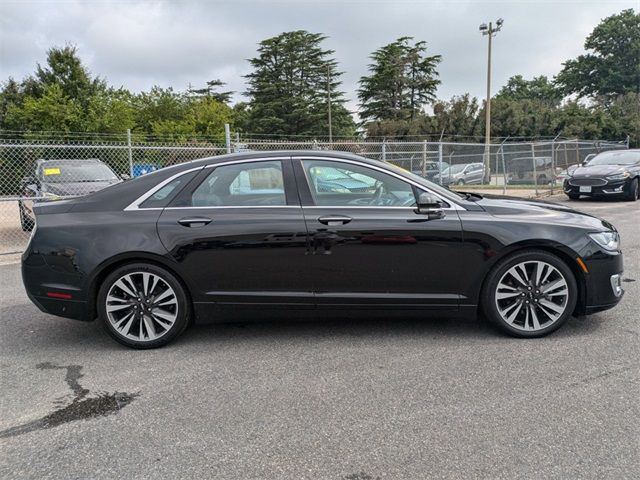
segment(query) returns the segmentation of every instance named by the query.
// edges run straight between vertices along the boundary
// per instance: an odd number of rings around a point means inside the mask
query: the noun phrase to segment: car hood
[[[626,170],[626,166],[616,165],[598,165],[590,166],[580,166],[571,172],[572,177],[600,177],[609,175],[613,175],[618,173],[622,173]]]
[[[115,180],[109,181],[83,182],[47,183],[46,182],[42,184],[42,191],[52,194],[62,196],[78,196],[85,195],[96,192],[121,181],[122,180]]]
[[[561,224],[589,229],[596,231],[615,230],[615,227],[605,220],[583,212],[578,211],[561,204],[548,201],[524,199],[494,195],[489,195],[476,202],[488,213],[497,217],[520,217],[524,221],[538,222],[546,224]]]

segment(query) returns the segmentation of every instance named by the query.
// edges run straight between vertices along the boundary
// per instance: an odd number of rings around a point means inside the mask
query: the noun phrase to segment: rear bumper
[[[44,259],[42,255],[32,253],[28,247],[22,258],[21,270],[23,282],[28,297],[42,312],[62,317],[84,321],[92,320],[88,303],[81,287],[82,280],[80,276],[59,271],[51,267]],[[56,298],[48,295],[60,296],[61,294],[72,298]]]

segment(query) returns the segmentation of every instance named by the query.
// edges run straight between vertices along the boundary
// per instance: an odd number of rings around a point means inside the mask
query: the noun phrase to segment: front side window
[[[384,172],[354,164],[322,160],[303,160],[302,164],[309,184],[314,201],[317,206],[404,206],[409,207],[415,205],[415,196],[413,188],[410,184]]]
[[[282,163],[278,161],[257,161],[216,167],[208,176],[195,190],[191,196],[191,206],[207,206],[211,207],[222,206],[253,206],[286,205],[282,167]]]

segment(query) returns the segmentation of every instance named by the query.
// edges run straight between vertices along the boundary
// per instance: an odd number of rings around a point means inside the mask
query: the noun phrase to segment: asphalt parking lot
[[[550,337],[533,340],[508,339],[480,321],[430,320],[319,320],[311,322],[270,322],[194,327],[169,347],[151,351],[130,351],[112,341],[97,323],[80,323],[40,313],[23,292],[18,264],[0,265],[0,360],[1,364],[0,469],[1,478],[158,478],[289,479],[552,478],[635,479],[640,471],[640,364],[639,360],[640,282],[640,202],[571,201],[575,207],[610,220],[621,232],[625,257],[625,296],[618,308],[582,319],[575,318]]]

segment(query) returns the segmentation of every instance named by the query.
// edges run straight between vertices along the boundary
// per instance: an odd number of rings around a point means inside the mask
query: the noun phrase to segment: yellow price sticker
[[[45,176],[50,175],[58,175],[61,173],[59,168],[45,168],[44,170],[44,174]]]

